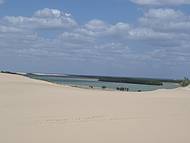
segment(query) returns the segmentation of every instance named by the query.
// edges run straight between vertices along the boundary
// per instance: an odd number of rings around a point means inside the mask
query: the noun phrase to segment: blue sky
[[[124,76],[154,77],[179,78],[186,76],[190,77],[190,0],[96,0],[97,1],[89,0],[54,0],[35,0],[31,1],[21,0],[0,0],[0,69],[17,71],[30,72],[62,73],[85,74]]]
[[[26,16],[30,16],[32,15],[34,11],[45,8],[52,8],[62,10],[65,12],[71,12],[74,17],[80,22],[83,23],[95,18],[98,19],[102,19],[109,22],[116,22],[125,20],[130,21],[135,21],[138,16],[143,14],[139,11],[139,10],[137,5],[135,5],[129,1],[123,0],[114,0],[106,1],[108,0],[103,1],[99,0],[96,1],[92,0],[54,0],[56,1],[48,0],[41,0],[40,2],[37,0],[30,1],[22,0],[7,0],[5,4],[1,6],[0,12],[1,12],[0,16],[8,15],[21,16],[19,15]]]

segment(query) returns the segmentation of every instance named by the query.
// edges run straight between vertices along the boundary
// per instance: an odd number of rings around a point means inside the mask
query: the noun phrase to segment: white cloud
[[[172,19],[176,19],[181,18],[185,15],[183,13],[179,11],[175,11],[174,9],[166,9],[160,8],[158,9],[149,9],[147,13],[145,13],[145,17],[151,18],[166,19],[164,20],[168,19],[170,20]]]
[[[22,32],[24,30],[14,27],[7,26],[3,25],[0,25],[0,32],[6,33],[13,32]]]
[[[81,29],[77,32],[85,33],[89,36],[92,36],[97,38],[101,40],[105,39],[104,38],[112,42],[112,41],[116,41],[121,40],[127,37],[128,33],[130,29],[130,25],[128,23],[120,22],[119,22],[115,24],[110,24],[103,22],[105,21],[97,20],[91,20]]]
[[[4,23],[17,27],[26,29],[26,28],[31,29],[35,29],[42,28],[40,29],[49,28],[72,28],[76,26],[78,26],[77,25],[76,21],[72,18],[70,14],[61,12],[61,11],[54,9],[49,9],[45,8],[47,9],[43,9],[36,12],[34,14],[32,17],[14,16],[7,16],[3,18],[2,23]]]
[[[158,31],[168,31],[175,32],[177,31],[182,32],[182,31],[186,33],[187,32],[189,32],[190,22],[190,16],[186,15],[180,11],[176,11],[172,9],[151,9],[149,10],[144,15],[144,16],[139,19],[141,26],[149,27]]]
[[[65,13],[59,10],[55,9],[44,8],[44,9],[36,11],[34,14],[35,17],[50,18],[54,18],[67,17],[71,17],[71,14],[69,13]]]
[[[147,28],[138,28],[134,29],[131,29],[129,33],[129,37],[133,39],[144,40],[156,40],[160,39],[159,40],[163,39],[164,41],[164,39],[167,40],[171,39],[174,37],[169,33],[167,33],[157,32],[151,29]]]
[[[95,39],[94,37],[84,34],[76,32],[66,32],[62,33],[59,37],[59,40],[62,41],[64,41],[64,44],[71,47],[78,47],[82,48],[94,45]]]
[[[137,4],[144,5],[177,5],[190,4],[190,0],[130,0],[133,2]]]
[[[108,25],[104,22],[100,20],[94,19],[96,20],[92,20],[88,22],[85,26],[87,29],[94,31],[99,31],[106,30],[108,27]]]

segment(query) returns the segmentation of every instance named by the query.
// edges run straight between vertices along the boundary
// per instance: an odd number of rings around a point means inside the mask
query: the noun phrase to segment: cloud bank
[[[167,68],[168,74],[172,76],[171,73],[174,69],[176,71],[190,65],[190,40],[190,16],[180,11],[172,9],[150,9],[144,13],[144,15],[138,19],[138,21],[135,25],[124,22],[120,22],[113,24],[97,19],[93,19],[83,24],[79,24],[70,13],[65,13],[59,10],[46,8],[35,12],[31,17],[15,16],[5,16],[0,19],[0,57],[7,56],[8,57],[26,59],[47,59],[63,63],[67,67],[75,67],[80,64],[84,66],[79,68],[84,70],[86,66],[90,67],[89,72],[94,70],[93,66],[98,67],[103,67],[104,72],[108,72],[112,69],[123,71],[127,71],[133,73],[143,69],[149,69],[155,72],[155,74],[162,69]],[[70,66],[67,65],[68,62]]]

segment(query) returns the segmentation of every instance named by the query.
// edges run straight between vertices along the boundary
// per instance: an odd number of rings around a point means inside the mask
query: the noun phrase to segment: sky
[[[55,73],[78,74],[117,76],[147,77],[166,78],[177,78],[190,77],[190,0],[76,0],[34,0],[30,1],[22,0],[0,0],[0,70],[27,72]]]

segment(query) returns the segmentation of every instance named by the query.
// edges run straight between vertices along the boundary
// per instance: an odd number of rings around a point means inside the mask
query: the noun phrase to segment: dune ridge
[[[137,93],[113,91],[106,91],[83,89],[66,86],[58,85],[42,81],[27,78],[22,76],[6,74],[0,73],[0,111],[1,115],[0,122],[0,142],[5,143],[64,143],[62,142],[71,143],[124,143],[128,142],[133,143],[177,143],[181,142],[186,143],[190,143],[190,86],[184,88],[180,88],[169,90],[160,90],[147,92]]]

